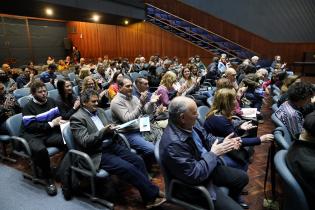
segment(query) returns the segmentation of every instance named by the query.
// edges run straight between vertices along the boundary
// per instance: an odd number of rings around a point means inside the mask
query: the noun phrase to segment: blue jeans
[[[136,150],[138,154],[142,156],[146,164],[148,170],[149,172],[152,165],[152,164],[156,162],[154,154],[154,144],[144,139],[144,138],[140,132],[136,131],[132,132],[124,133],[131,147],[132,148]]]

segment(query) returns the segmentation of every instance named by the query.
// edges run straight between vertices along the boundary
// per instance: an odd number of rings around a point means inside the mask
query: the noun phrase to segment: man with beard
[[[33,159],[35,163],[41,170],[42,176],[46,182],[46,190],[49,195],[53,196],[57,194],[57,189],[52,179],[52,174],[51,172],[49,155],[46,147],[56,147],[60,148],[64,147],[60,130],[59,126],[62,122],[58,108],[54,100],[47,97],[47,91],[46,87],[44,83],[40,81],[34,81],[30,88],[31,93],[33,97],[25,107],[23,108],[22,113],[23,117],[22,122],[22,136],[28,141],[30,148],[32,152]]]
[[[5,72],[7,71],[1,70],[0,71],[0,82],[3,83],[4,87],[4,91],[6,91],[8,93],[13,93],[13,91],[17,88],[16,85],[15,81],[11,78],[9,78],[8,73]]]

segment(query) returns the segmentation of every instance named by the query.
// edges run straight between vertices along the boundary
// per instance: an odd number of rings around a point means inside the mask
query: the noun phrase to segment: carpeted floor
[[[65,201],[62,195],[60,187],[58,190],[59,191],[58,195],[53,197],[49,197],[44,191],[43,186],[39,185],[32,184],[30,181],[23,178],[21,172],[13,168],[0,164],[0,209],[3,210],[69,210],[89,210],[106,209],[103,207],[92,203],[83,198],[75,198],[70,201]]]

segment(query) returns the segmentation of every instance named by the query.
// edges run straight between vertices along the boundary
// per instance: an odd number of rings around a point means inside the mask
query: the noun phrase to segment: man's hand
[[[241,129],[246,131],[257,127],[258,126],[254,126],[250,121],[245,121],[247,122],[242,123],[240,126]]]
[[[220,144],[218,144],[218,140],[216,140],[212,146],[211,148],[211,152],[212,152],[218,156],[220,156],[230,151],[234,150],[235,146],[235,142],[233,141],[224,141]]]
[[[260,137],[261,143],[269,142],[273,141],[274,137],[274,135],[272,134],[266,134],[264,135],[263,135]]]
[[[106,130],[103,132],[109,134],[114,132],[115,129],[113,128],[116,127],[112,124],[109,124],[107,125],[102,129]]]
[[[9,89],[10,94],[11,93],[18,88],[17,87],[17,86],[15,82],[14,85],[13,83]]]
[[[230,141],[234,142],[234,149],[237,150],[241,147],[242,142],[240,137],[233,137],[234,135],[234,133],[232,133],[230,134],[224,138],[223,142],[227,142]]]
[[[148,96],[148,92],[146,90],[145,92],[141,92],[140,98],[140,102],[143,104],[145,104],[146,101]]]
[[[52,123],[54,127],[57,126],[59,126],[60,122],[60,120],[63,118],[60,116],[52,120]]]

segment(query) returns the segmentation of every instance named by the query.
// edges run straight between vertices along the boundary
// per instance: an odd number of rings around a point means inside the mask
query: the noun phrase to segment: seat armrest
[[[212,199],[209,192],[204,186],[200,185],[193,185],[187,184],[177,179],[173,179],[170,181],[169,192],[170,192],[169,195],[171,198],[171,199],[173,198],[172,193],[174,188],[174,184],[177,184],[182,185],[189,188],[193,189],[198,190],[203,194],[207,201],[210,208],[210,210],[214,210],[214,207]]]
[[[32,156],[32,153],[28,143],[24,138],[16,136],[11,136],[11,139],[20,143],[21,143],[21,144],[23,147],[25,151],[27,156],[30,157]],[[21,156],[25,156],[25,155],[17,151],[14,152],[14,153]]]
[[[95,176],[96,174],[97,173],[95,168],[93,162],[88,154],[85,153],[78,150],[71,149],[69,152],[70,153],[71,165],[72,167],[73,165],[73,163],[74,157],[79,158],[84,161],[87,167],[90,171],[90,172],[85,171],[87,170],[82,169],[79,171],[87,175],[90,173]]]

